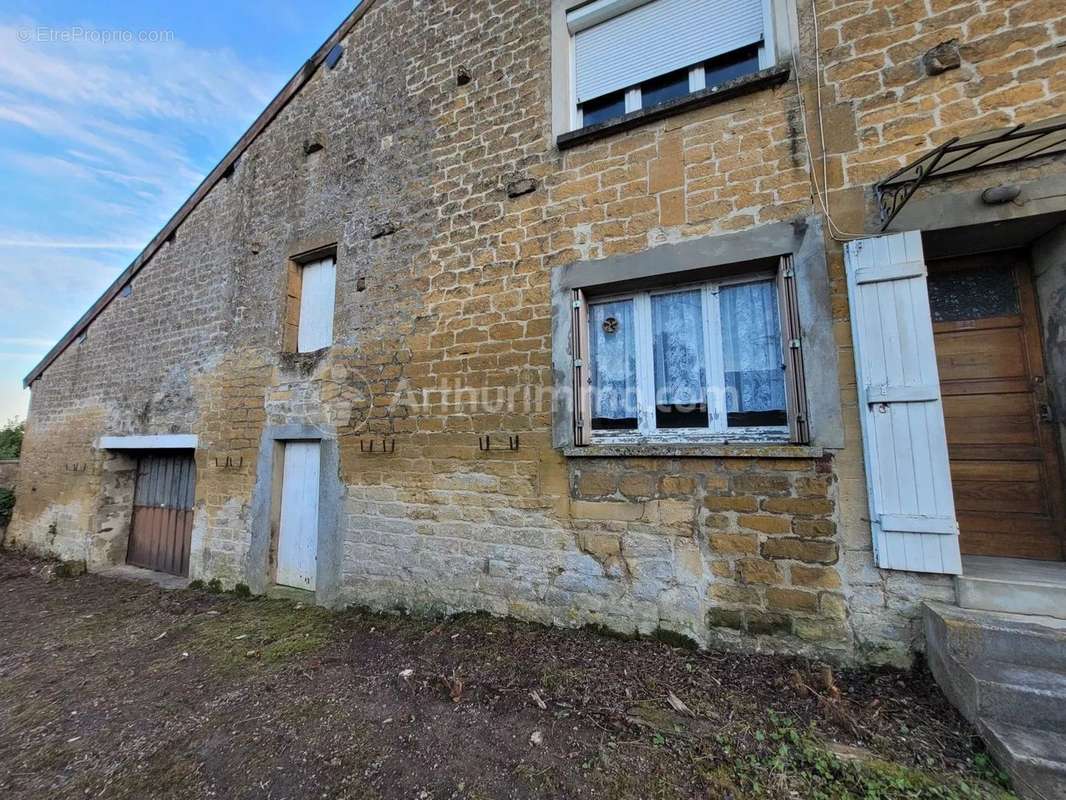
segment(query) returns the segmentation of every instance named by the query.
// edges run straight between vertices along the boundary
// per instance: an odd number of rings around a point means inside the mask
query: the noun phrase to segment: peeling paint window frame
[[[338,265],[338,249],[336,243],[292,256],[287,260],[283,316],[282,351],[288,353],[315,352],[307,349],[301,343],[301,331],[304,315],[308,310],[304,308],[303,285],[304,268],[331,260],[333,267],[333,276],[332,299],[328,313],[329,317],[329,341],[324,347],[332,346],[336,338],[335,321],[337,293],[336,272]]]
[[[810,439],[806,423],[805,397],[794,389],[804,381],[799,342],[792,335],[799,330],[797,310],[783,281],[794,279],[790,257],[785,257],[777,271],[749,272],[706,281],[665,284],[644,290],[587,295],[583,290],[574,293],[575,345],[575,444],[580,445],[604,444],[781,443],[804,443]],[[658,428],[656,421],[654,359],[649,303],[653,296],[698,289],[702,292],[704,307],[703,321],[705,386],[710,387],[724,385],[723,365],[724,359],[718,298],[719,288],[767,281],[773,281],[778,305],[782,364],[785,382],[786,426],[727,427],[724,393],[711,391],[708,400],[709,419],[707,428]],[[638,430],[592,430],[592,380],[590,356],[591,322],[590,307],[623,300],[633,300],[637,321],[637,360]]]

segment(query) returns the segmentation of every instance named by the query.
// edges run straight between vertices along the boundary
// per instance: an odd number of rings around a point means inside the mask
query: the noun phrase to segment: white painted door
[[[300,306],[300,317],[298,327],[298,352],[311,352],[331,345],[333,341],[333,322],[335,303],[336,266],[332,257],[317,262],[309,263],[302,267]]]
[[[921,237],[917,231],[849,242],[845,254],[872,531],[878,565],[885,568],[952,574],[961,573],[961,559],[936,358]]]
[[[315,586],[317,559],[320,456],[320,443],[316,441],[294,441],[285,444],[276,583],[313,591]]]

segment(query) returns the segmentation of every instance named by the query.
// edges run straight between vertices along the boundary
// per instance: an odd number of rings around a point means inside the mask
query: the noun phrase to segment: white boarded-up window
[[[297,348],[299,352],[311,352],[331,345],[333,341],[333,321],[335,305],[336,268],[334,259],[331,257],[305,264],[301,268],[300,309],[298,328],[298,344]]]

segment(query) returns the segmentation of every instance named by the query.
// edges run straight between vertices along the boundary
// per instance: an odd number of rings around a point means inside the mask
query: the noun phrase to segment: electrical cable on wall
[[[811,0],[812,23],[814,40],[815,80],[815,103],[818,122],[822,168],[822,188],[818,185],[814,155],[810,142],[809,130],[807,122],[807,110],[803,95],[800,69],[797,56],[799,45],[798,40],[792,50],[792,59],[797,78],[798,96],[806,151],[808,155],[810,168],[810,179],[814,195],[827,221],[829,232],[834,240],[842,242],[869,237],[868,234],[847,232],[835,223],[830,212],[829,203],[827,154],[825,144],[823,115],[820,95],[821,83],[820,43],[818,28],[818,14],[816,0]],[[798,7],[796,11],[798,18]]]

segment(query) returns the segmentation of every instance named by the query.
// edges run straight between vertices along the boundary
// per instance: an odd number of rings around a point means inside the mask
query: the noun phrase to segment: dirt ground
[[[190,590],[178,592],[96,576],[44,579],[45,562],[0,552],[0,797],[9,798],[535,798],[886,798],[1011,798],[967,725],[945,701],[926,672],[860,671],[827,673],[820,665],[778,657],[696,652],[652,640],[626,641],[587,631],[564,631],[476,616],[429,620],[351,611],[335,614],[289,602]]]

